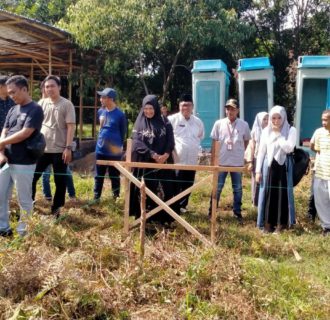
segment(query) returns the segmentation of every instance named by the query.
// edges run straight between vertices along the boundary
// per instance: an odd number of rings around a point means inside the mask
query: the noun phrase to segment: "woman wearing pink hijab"
[[[280,106],[275,106],[270,110],[268,126],[262,131],[257,159],[256,170],[256,180],[260,185],[260,189],[258,203],[258,213],[257,226],[267,232],[279,232],[295,224],[295,213],[293,191],[292,171],[293,167],[292,157],[288,156],[294,149],[296,141],[296,129],[290,126],[287,120],[287,115],[285,109]]]
[[[254,206],[258,206],[259,186],[255,180],[255,171],[256,161],[259,149],[261,135],[262,131],[268,124],[268,119],[269,117],[267,112],[259,112],[256,116],[253,125],[251,133],[251,138],[249,142],[248,146],[245,152],[245,159],[248,164],[248,170],[251,171],[251,190],[252,202]]]

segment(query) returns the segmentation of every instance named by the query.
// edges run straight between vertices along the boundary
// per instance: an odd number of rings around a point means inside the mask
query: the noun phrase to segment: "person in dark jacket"
[[[150,162],[162,164],[167,163],[173,163],[171,154],[174,149],[174,138],[172,126],[168,120],[161,117],[160,107],[156,95],[147,95],[143,100],[141,109],[135,122],[132,134],[133,141],[132,146],[132,162]],[[174,196],[174,189],[173,185],[175,176],[173,170],[160,170],[140,168],[134,168],[133,173],[140,181],[143,176],[147,187],[156,194],[163,193],[163,200],[166,201]],[[135,185],[131,184],[130,197],[130,214],[140,218],[140,190]],[[172,219],[166,212],[162,211],[152,217],[151,220],[163,223],[172,221]],[[149,198],[147,198],[147,210],[152,210],[157,205]]]

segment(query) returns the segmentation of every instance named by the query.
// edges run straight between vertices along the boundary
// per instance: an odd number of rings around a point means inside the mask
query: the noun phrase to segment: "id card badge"
[[[227,149],[228,151],[232,151],[233,149],[233,142],[232,141],[228,141],[227,144]]]

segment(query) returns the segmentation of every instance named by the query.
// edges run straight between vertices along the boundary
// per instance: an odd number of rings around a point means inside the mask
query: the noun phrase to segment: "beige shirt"
[[[73,104],[68,100],[62,97],[60,97],[58,101],[54,103],[49,99],[51,98],[42,99],[38,102],[41,106],[43,110],[44,114],[44,119],[41,131],[44,135],[46,140],[46,144],[45,153],[62,153],[64,150],[66,145],[67,131],[67,124],[76,122],[75,110]]]

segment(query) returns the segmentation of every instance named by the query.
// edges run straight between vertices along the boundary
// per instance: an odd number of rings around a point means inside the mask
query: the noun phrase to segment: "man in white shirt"
[[[221,166],[239,167],[244,166],[244,152],[250,139],[250,132],[248,123],[238,118],[239,108],[237,101],[234,99],[229,99],[226,103],[225,108],[227,117],[216,121],[211,132],[212,142],[213,146],[216,141],[220,141],[219,164]],[[242,220],[241,210],[242,198],[242,174],[239,172],[230,172],[234,197],[233,210],[234,216],[241,224]],[[217,201],[219,202],[220,197],[228,172],[220,172],[218,178]]]
[[[175,163],[190,165],[196,165],[198,161],[198,154],[201,140],[204,138],[204,126],[201,120],[193,114],[193,102],[191,94],[184,94],[180,96],[179,108],[179,112],[175,114],[168,116],[168,119],[173,127],[175,143],[174,159]],[[176,172],[177,184],[177,193],[180,193],[190,187],[194,184],[195,174],[195,170],[180,170]],[[182,213],[186,212],[186,207],[188,203],[190,194],[188,194],[180,200],[179,206]]]

